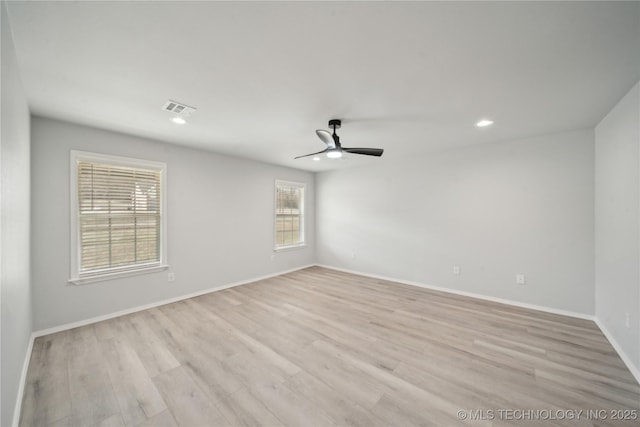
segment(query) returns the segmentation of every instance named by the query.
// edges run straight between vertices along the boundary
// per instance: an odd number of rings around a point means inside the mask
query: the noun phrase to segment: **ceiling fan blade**
[[[378,156],[378,157],[382,156],[384,150],[383,149],[373,148],[350,148],[342,147],[342,151],[354,154],[357,154],[373,156]]]
[[[330,150],[328,148],[326,149],[316,153],[309,154],[296,157],[293,159],[298,159],[300,158],[312,156],[324,153]]]
[[[335,142],[332,135],[329,131],[323,130],[316,130],[316,133],[319,138],[330,148],[334,148],[336,147]]]

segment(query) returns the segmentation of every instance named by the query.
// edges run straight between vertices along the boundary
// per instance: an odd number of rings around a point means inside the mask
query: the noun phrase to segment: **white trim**
[[[315,266],[315,264],[310,264],[271,274],[223,285],[219,287],[211,288],[183,295],[176,297],[155,302],[111,313],[82,320],[36,331],[32,334],[36,337],[47,335],[91,324],[129,314],[168,304],[192,298],[214,292],[234,287],[248,284],[267,279]]]
[[[302,243],[300,244],[292,245],[279,247],[274,249],[274,252],[284,252],[292,250],[307,248],[307,244],[306,243]]]
[[[21,409],[26,381],[28,369],[30,362],[32,354],[35,337],[36,337],[34,333],[31,334],[24,361],[18,386],[17,396],[13,414],[12,427],[18,427],[21,413]]]
[[[160,200],[160,258],[153,267],[163,267],[167,266],[167,205],[167,163],[126,157],[74,150],[70,150],[70,162],[69,166],[70,172],[70,224],[70,261],[69,282],[78,285],[112,279],[113,278],[152,272],[157,270],[142,266],[138,268],[130,266],[126,273],[122,271],[108,271],[103,274],[88,275],[83,277],[80,273],[80,234],[78,230],[78,204],[77,189],[78,185],[77,164],[81,161],[106,164],[131,168],[141,169],[145,168],[159,171],[161,176]]]
[[[422,283],[373,274],[366,273],[343,268],[326,265],[317,264],[317,266],[338,271],[394,282],[453,294],[479,299],[500,303],[513,306],[535,310],[544,312],[593,321],[596,318],[592,315],[569,311],[558,309],[500,298],[442,287],[434,286]]]
[[[594,318],[595,322],[614,349],[618,354],[636,380],[640,383],[640,368],[635,366],[630,357],[626,353],[615,339],[613,335],[597,317]]]
[[[72,278],[67,281],[70,283],[76,285],[80,285],[97,282],[117,279],[125,277],[140,275],[145,274],[162,271],[168,269],[169,265],[158,265],[156,266],[148,267],[105,273],[93,276],[89,276],[80,278]]]
[[[166,163],[157,161],[112,155],[100,153],[75,150],[69,150],[72,156],[71,158],[75,160],[79,160],[91,162],[102,161],[106,162],[107,164],[137,169],[138,168],[145,168],[163,170],[166,168]]]
[[[277,179],[275,181],[275,185],[280,185],[294,187],[300,188],[304,188],[306,187],[306,183],[302,182],[293,181]]]

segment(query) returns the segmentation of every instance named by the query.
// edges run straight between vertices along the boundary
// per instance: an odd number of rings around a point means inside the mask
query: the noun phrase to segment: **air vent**
[[[196,111],[196,108],[175,101],[169,100],[164,105],[162,108],[163,110],[177,114],[182,117],[188,117]]]

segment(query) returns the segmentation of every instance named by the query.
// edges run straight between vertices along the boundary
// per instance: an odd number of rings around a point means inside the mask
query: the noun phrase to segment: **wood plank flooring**
[[[518,308],[314,267],[308,269],[39,338],[35,340],[22,407],[20,426],[435,426],[568,425],[575,426],[640,425],[640,387],[594,322]]]

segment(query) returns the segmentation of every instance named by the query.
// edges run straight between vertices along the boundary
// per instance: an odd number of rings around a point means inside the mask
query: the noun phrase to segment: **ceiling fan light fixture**
[[[318,152],[295,157],[295,159],[314,156],[313,160],[319,162],[320,158],[315,156],[325,153],[328,158],[334,159],[341,158],[344,152],[355,154],[373,156],[378,157],[382,156],[384,150],[377,148],[353,148],[343,147],[340,142],[340,139],[335,130],[341,127],[341,120],[337,119],[333,119],[329,121],[329,126],[333,128],[333,133],[325,130],[316,130],[316,134],[319,138],[327,147],[323,150]]]

